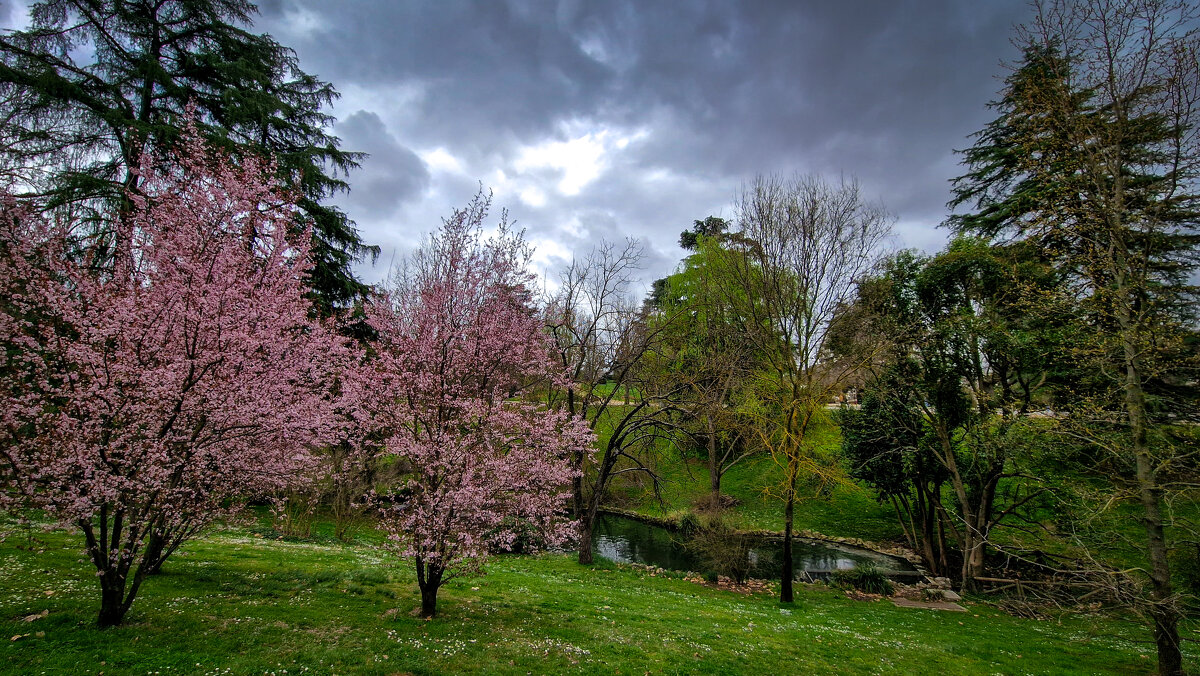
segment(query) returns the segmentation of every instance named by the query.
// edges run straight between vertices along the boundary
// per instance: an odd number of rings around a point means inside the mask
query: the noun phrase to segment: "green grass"
[[[613,404],[620,404],[624,402],[636,403],[641,401],[641,394],[639,389],[635,387],[629,387],[628,390],[623,386],[619,386],[613,383],[607,382],[597,384],[592,390],[593,396],[602,398],[607,396],[616,390],[616,394],[613,398]]]
[[[903,536],[891,505],[877,503],[874,492],[848,480],[846,484],[835,487],[829,496],[817,496],[817,490],[801,487],[794,517],[796,530],[808,530],[830,536],[859,538],[876,542],[903,542]],[[627,507],[649,515],[663,517],[677,516],[689,510],[696,501],[709,493],[709,480],[706,461],[696,459],[681,459],[677,451],[663,449],[656,461],[656,469],[663,480],[662,488],[663,504],[654,499],[652,491],[633,474],[634,481],[617,482],[613,491]],[[777,496],[783,477],[782,469],[769,455],[760,454],[742,461],[729,470],[722,479],[721,492],[738,499],[741,503],[731,511],[734,523],[741,528],[782,531],[784,523],[784,502]],[[835,447],[841,443],[836,428],[831,425],[814,432],[826,447]]]
[[[1143,627],[1102,617],[1064,616],[1060,621],[1017,620],[985,605],[971,605],[967,614],[896,608],[886,602],[857,602],[825,587],[803,588],[794,605],[783,606],[770,596],[745,597],[678,579],[604,564],[583,568],[564,555],[501,558],[491,562],[489,576],[450,582],[439,595],[439,617],[426,622],[408,614],[419,602],[409,565],[362,543],[294,542],[258,537],[248,530],[226,530],[188,544],[145,587],[122,628],[99,630],[94,627],[97,593],[93,572],[81,557],[78,536],[62,531],[35,531],[32,544],[24,532],[8,526],[0,548],[0,630],[20,639],[4,641],[0,672],[18,674],[304,674],[589,673],[596,674],[779,673],[948,673],[1149,673],[1153,665],[1152,645]],[[20,618],[44,611],[49,615],[28,623]],[[1187,645],[1189,665],[1199,666],[1191,644]]]

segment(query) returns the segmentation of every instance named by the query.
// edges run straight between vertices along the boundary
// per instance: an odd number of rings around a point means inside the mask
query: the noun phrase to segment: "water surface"
[[[683,536],[658,526],[616,515],[600,515],[593,533],[594,553],[619,563],[640,563],[670,570],[704,572],[708,568],[701,558],[683,546]],[[803,538],[795,538],[792,543],[796,578],[801,578],[804,572],[821,578],[834,571],[872,564],[893,577],[910,577],[918,575],[916,569],[904,559],[865,549]],[[777,579],[781,578],[782,540],[757,539],[750,551],[751,577],[761,579]]]

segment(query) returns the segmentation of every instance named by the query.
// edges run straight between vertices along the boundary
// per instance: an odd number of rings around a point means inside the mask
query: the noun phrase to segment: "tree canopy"
[[[328,311],[361,295],[366,288],[355,279],[350,266],[361,257],[378,253],[376,248],[364,245],[348,216],[326,201],[334,193],[348,189],[344,175],[356,166],[363,154],[340,149],[338,139],[327,131],[333,120],[323,109],[339,95],[331,85],[301,70],[294,51],[248,29],[258,8],[245,0],[197,0],[164,2],[156,0],[45,0],[31,6],[32,26],[0,36],[0,97],[8,111],[0,121],[0,169],[8,183],[54,208],[68,209],[108,236],[102,246],[112,247],[111,207],[128,208],[127,195],[140,189],[140,179],[134,170],[143,151],[162,152],[179,141],[184,117],[191,107],[195,123],[209,143],[237,156],[262,153],[273,157],[277,177],[292,191],[301,214],[313,224],[313,291],[318,308]]]

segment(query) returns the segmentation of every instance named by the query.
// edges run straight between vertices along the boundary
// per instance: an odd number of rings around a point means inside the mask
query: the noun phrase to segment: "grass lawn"
[[[851,537],[878,542],[903,542],[903,535],[890,504],[879,504],[873,492],[848,480],[846,484],[835,488],[830,496],[818,497],[815,490],[801,487],[794,517],[796,530],[809,530],[830,536]],[[662,489],[664,505],[657,502],[648,486],[638,482],[639,475],[631,474],[632,481],[617,482],[613,492],[621,497],[622,506],[655,516],[678,516],[687,511],[700,498],[709,494],[709,480],[706,461],[696,459],[683,460],[675,450],[664,450],[656,460],[656,468],[663,480]],[[722,479],[722,492],[739,500],[740,504],[732,510],[731,516],[740,528],[783,531],[784,505],[777,492],[783,477],[782,469],[765,453],[743,460],[728,471]],[[814,432],[825,446],[835,447],[841,443],[837,428],[828,424]]]
[[[34,529],[32,539],[15,525],[5,525],[0,548],[0,620],[5,636],[0,672],[16,674],[376,674],[525,673],[662,674],[711,673],[845,674],[1150,673],[1154,661],[1145,628],[1109,618],[1068,616],[1056,621],[1016,619],[984,605],[970,605],[968,614],[897,608],[885,601],[858,602],[825,587],[801,588],[797,603],[785,607],[769,596],[746,597],[670,577],[603,564],[584,568],[565,555],[496,558],[489,566],[489,576],[449,582],[440,595],[438,617],[426,622],[408,614],[419,601],[410,566],[365,544],[280,541],[242,529],[223,530],[188,544],[143,589],[123,627],[100,631],[94,625],[98,594],[93,571],[83,560],[75,533]],[[1187,645],[1189,665],[1200,668],[1192,643]],[[21,618],[45,611],[49,614],[29,623]]]
[[[855,537],[873,541],[902,541],[903,537],[891,507],[877,502],[872,492],[855,484],[837,488],[829,498],[817,497],[801,490],[795,513],[795,530],[809,530],[831,536]],[[738,499],[740,503],[730,514],[742,528],[782,531],[784,522],[784,502],[779,498],[763,490],[778,487],[781,470],[768,456],[757,456],[744,461],[725,474],[722,483],[722,492]],[[636,488],[627,492],[637,511],[658,516],[679,515],[709,492],[706,463],[699,461],[685,462],[675,459],[670,461],[660,461],[659,470],[665,480],[662,489],[664,504],[660,505],[647,490]]]

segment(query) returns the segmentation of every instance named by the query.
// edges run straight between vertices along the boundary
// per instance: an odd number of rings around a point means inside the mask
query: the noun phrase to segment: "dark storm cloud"
[[[293,3],[285,1],[263,9],[265,18],[289,17],[289,11],[312,12],[320,26],[299,40],[290,42],[302,55],[306,69],[314,69],[336,85],[351,82],[374,89],[418,81],[429,89],[420,110],[423,135],[451,135],[459,139],[469,138],[484,147],[513,138],[532,141],[562,116],[590,112],[606,100],[613,75],[582,52],[571,35],[560,28],[552,8],[539,2],[537,10],[503,2],[411,2],[379,3],[360,0],[334,3],[305,0]]]
[[[349,147],[373,153],[372,164],[350,179],[355,192],[366,192],[357,217],[367,237],[383,230],[382,213],[396,210],[384,240],[437,226],[436,217],[470,196],[456,194],[480,180],[497,188],[497,201],[507,204],[533,235],[571,249],[627,235],[646,237],[659,274],[683,253],[674,246],[678,233],[697,218],[728,209],[737,188],[756,173],[805,171],[856,176],[897,215],[905,244],[936,248],[945,235],[934,226],[945,217],[950,178],[960,172],[954,153],[991,117],[984,104],[996,96],[1001,60],[1015,58],[1010,28],[1029,12],[1022,0],[877,0],[869,2],[583,2],[399,2],[276,0],[264,5],[261,26],[298,51],[304,69],[330,81],[347,96],[340,113],[363,110],[337,128]],[[555,161],[519,164],[530,148],[604,134],[602,157],[577,191],[556,188],[571,171]],[[403,204],[389,196],[418,193],[426,198]],[[439,166],[428,154],[436,149],[445,161]],[[391,191],[382,186],[390,178],[400,181]]]
[[[366,216],[389,216],[401,203],[422,195],[429,186],[430,175],[425,163],[413,152],[399,143],[389,132],[378,114],[360,110],[348,116],[337,125],[335,130],[348,148],[370,148],[369,156],[362,162],[361,168],[354,176],[353,189],[347,201],[347,206]]]
[[[966,137],[987,118],[982,104],[995,96],[999,59],[1012,51],[1008,43],[1011,24],[1023,15],[1024,6],[1016,3],[921,2],[807,3],[803,12],[761,3],[741,3],[739,15],[725,17],[703,12],[673,23],[660,16],[646,21],[647,33],[635,47],[651,67],[634,69],[628,87],[642,107],[661,106],[673,111],[674,133],[660,135],[646,150],[648,157],[674,157],[673,164],[712,163],[730,175],[743,176],[762,171],[808,170],[856,174],[882,193],[892,210],[939,219],[946,196],[946,168],[953,170],[952,148],[966,146]]]

